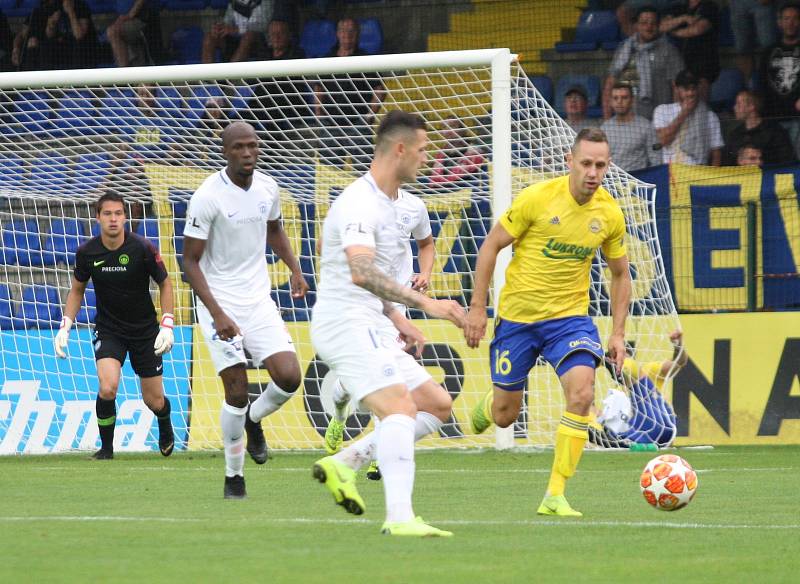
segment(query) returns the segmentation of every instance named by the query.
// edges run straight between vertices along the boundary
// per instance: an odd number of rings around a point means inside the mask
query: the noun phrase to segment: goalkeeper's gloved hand
[[[65,351],[67,344],[70,330],[73,324],[73,322],[71,318],[67,316],[63,316],[59,330],[54,339],[55,354],[60,358],[64,359],[68,356]]]
[[[154,351],[155,355],[161,355],[170,351],[174,343],[174,335],[173,331],[174,323],[174,316],[169,313],[164,313],[160,323],[160,329],[154,343]]]

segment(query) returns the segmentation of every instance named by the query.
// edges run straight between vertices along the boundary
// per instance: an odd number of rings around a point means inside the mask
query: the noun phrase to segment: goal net
[[[262,145],[259,167],[280,184],[283,223],[311,290],[304,300],[291,299],[288,268],[266,249],[274,299],[295,342],[304,378],[299,394],[262,423],[273,448],[320,448],[331,410],[329,369],[313,354],[308,327],[320,267],[314,245],[331,202],[370,162],[373,129],[385,111],[397,108],[420,113],[430,125],[431,163],[418,183],[407,187],[425,200],[432,222],[436,254],[430,294],[468,304],[477,252],[494,219],[525,186],[566,172],[564,156],[574,136],[505,49],[273,62],[15,74],[0,75],[0,358],[0,453],[42,453],[96,448],[99,444],[94,408],[97,384],[91,337],[96,308],[90,283],[63,361],[54,357],[53,340],[69,288],[77,246],[98,233],[92,203],[108,189],[126,196],[129,229],[149,239],[160,251],[176,291],[176,344],[164,364],[164,387],[172,407],[177,449],[213,449],[221,446],[218,418],[223,392],[195,318],[193,295],[182,274],[183,229],[189,197],[207,175],[224,167],[219,135],[228,120],[246,120],[256,128]],[[614,167],[604,183],[621,204],[627,220],[634,295],[627,331],[641,361],[664,360],[673,353],[666,334],[678,324],[665,278],[655,227],[653,189]],[[477,351],[468,348],[456,327],[411,311],[429,340],[422,362],[454,398],[453,417],[437,436],[424,439],[422,446],[491,446],[496,440],[491,432],[476,437],[469,432],[469,412],[490,385],[487,339]],[[561,388],[549,367],[541,363],[531,372],[523,411],[513,429],[512,443],[537,446],[549,445],[562,410]],[[141,399],[137,379],[126,362],[117,395],[116,451],[157,450],[157,424]],[[604,265],[598,256],[592,271],[591,311],[605,339],[609,329],[609,293]],[[251,393],[256,394],[266,386],[269,374],[254,364],[247,370]],[[345,438],[354,438],[369,428],[369,416],[351,416]],[[598,400],[614,382],[599,369]],[[495,284],[500,284],[509,253],[500,257]]]

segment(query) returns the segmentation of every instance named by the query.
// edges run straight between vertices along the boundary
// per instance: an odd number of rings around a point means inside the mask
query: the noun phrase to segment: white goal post
[[[307,328],[319,271],[314,242],[330,202],[369,162],[373,129],[386,111],[398,108],[419,113],[430,123],[431,166],[411,191],[425,199],[432,221],[437,255],[430,293],[468,304],[477,251],[493,220],[524,186],[566,172],[564,156],[575,135],[537,91],[507,48],[483,50],[243,63],[0,74],[0,360],[0,454],[37,453],[96,449],[98,438],[94,408],[97,385],[91,340],[95,296],[89,287],[65,360],[56,360],[51,344],[69,286],[75,249],[95,233],[93,203],[107,189],[126,196],[130,227],[158,246],[176,290],[176,346],[165,360],[165,390],[172,403],[177,449],[209,449],[221,446],[217,419],[223,392],[194,319],[192,294],[181,273],[182,231],[188,197],[206,176],[223,166],[218,132],[227,120],[243,119],[255,125],[263,146],[259,167],[280,184],[284,225],[312,291],[306,301],[290,299],[287,268],[266,250],[274,296],[296,345],[305,380],[297,395],[262,425],[273,448],[320,448],[331,409],[326,366],[313,355]],[[438,435],[421,441],[421,447],[549,446],[563,406],[558,380],[546,365],[533,367],[521,419],[504,434],[471,435],[468,414],[489,386],[488,338],[477,351],[467,348],[459,329],[412,311],[429,340],[422,362],[454,397],[454,416]],[[666,334],[678,325],[661,258],[654,212],[654,189],[613,167],[604,183],[621,204],[626,216],[635,292],[627,334],[644,361],[668,359],[673,351]],[[117,400],[116,451],[157,450],[156,420],[141,400],[134,374],[126,363]],[[609,306],[604,268],[599,255],[593,269],[590,312],[607,337]],[[346,438],[358,436],[370,423],[365,415],[348,419]],[[267,373],[253,366],[248,372],[252,393],[266,387]],[[502,284],[511,249],[498,258],[493,290]],[[598,399],[613,382],[604,370],[598,370]]]

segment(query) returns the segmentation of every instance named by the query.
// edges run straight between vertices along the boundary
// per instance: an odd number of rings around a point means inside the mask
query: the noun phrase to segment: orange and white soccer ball
[[[655,508],[666,511],[673,511],[685,507],[693,498],[696,492],[698,484],[697,475],[689,463],[677,455],[665,454],[652,459],[645,467],[640,478],[641,491],[646,501]]]

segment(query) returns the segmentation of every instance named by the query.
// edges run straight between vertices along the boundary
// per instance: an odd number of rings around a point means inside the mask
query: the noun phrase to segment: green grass
[[[670,514],[650,508],[639,493],[638,475],[652,453],[586,453],[567,490],[571,504],[585,513],[582,520],[557,520],[535,516],[549,473],[552,453],[486,452],[418,452],[415,511],[436,526],[453,530],[456,537],[444,540],[406,540],[379,535],[384,510],[381,484],[361,479],[359,485],[368,507],[361,519],[346,514],[309,474],[316,454],[279,453],[262,468],[246,462],[247,501],[222,500],[222,455],[177,453],[168,460],[152,455],[118,455],[114,461],[89,461],[85,455],[0,457],[0,582],[288,582],[436,582],[442,584],[457,582],[798,582],[800,567],[800,503],[800,447],[722,447],[712,450],[684,450],[680,452],[699,472],[699,493],[688,508]]]

